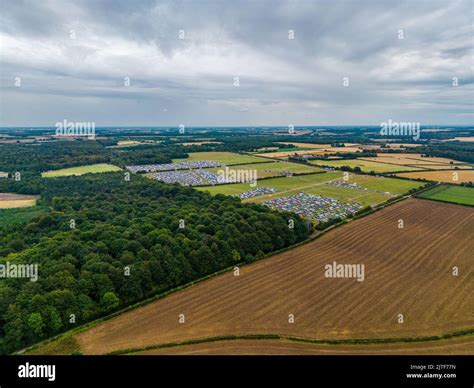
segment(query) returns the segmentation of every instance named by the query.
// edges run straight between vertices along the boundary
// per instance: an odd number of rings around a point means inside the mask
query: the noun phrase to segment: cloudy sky
[[[290,125],[378,125],[383,121],[418,121],[422,124],[474,124],[474,74],[473,2],[469,0],[435,1],[356,0],[352,1],[204,0],[183,1],[121,0],[1,0],[0,5],[0,43],[1,57],[0,126],[52,126],[59,121],[92,121],[99,125],[189,126]]]

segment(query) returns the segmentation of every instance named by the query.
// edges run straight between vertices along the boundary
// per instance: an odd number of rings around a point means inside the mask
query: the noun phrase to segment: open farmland
[[[71,176],[76,175],[74,176],[83,175],[89,173],[100,173],[118,171],[121,169],[116,166],[109,164],[94,164],[92,165],[82,166],[50,171],[42,173],[43,178],[48,178],[66,176]]]
[[[341,181],[343,176],[342,171],[333,171],[320,174],[316,174],[268,179],[257,181],[257,188],[271,188],[276,189],[276,192],[258,196],[244,201],[249,202],[260,203],[268,200],[296,194],[300,192],[334,198],[340,200],[349,201],[347,200],[356,201],[365,206],[374,205],[386,201],[394,196],[402,194],[407,192],[411,189],[422,186],[419,182],[413,182],[396,179],[363,175],[350,174],[348,183],[356,183],[361,188],[350,188],[342,186],[335,186],[327,184],[336,181]],[[241,184],[233,184],[201,187],[199,190],[204,191],[208,191],[212,194],[222,194],[231,195],[245,193],[253,188],[247,183]]]
[[[35,206],[36,202],[39,198],[39,196],[27,195],[18,194],[10,193],[0,193],[0,209],[10,209],[28,207]]]
[[[286,340],[236,340],[220,341],[152,349],[135,353],[139,355],[414,355],[428,355],[451,354],[458,355],[463,354],[472,355],[474,347],[474,335],[455,339],[395,344],[372,344],[368,345],[340,344],[336,345],[326,344],[311,344]]]
[[[352,174],[348,177],[350,182],[354,182],[359,185],[370,190],[376,191],[380,193],[388,193],[392,195],[399,195],[406,194],[410,190],[419,188],[424,185],[423,183],[385,177],[376,177],[365,175]]]
[[[326,153],[321,149],[310,149],[308,150],[295,148],[294,150],[288,151],[282,151],[268,152],[257,154],[259,156],[268,158],[283,159],[287,160],[289,156],[300,155],[305,155],[322,154]]]
[[[450,164],[463,164],[463,162],[458,161],[451,159],[439,157],[425,157],[421,154],[401,153],[380,153],[375,157],[364,157],[360,159],[363,160],[384,163],[389,163],[399,165],[411,166],[437,164],[443,165]]]
[[[441,185],[435,187],[432,189],[419,194],[418,197],[447,202],[468,205],[474,206],[474,188],[455,186]]]
[[[257,187],[270,187],[278,190],[279,194],[295,192],[304,188],[309,188],[331,180],[342,178],[342,172],[339,172],[317,173],[309,175],[286,177],[281,177],[257,181]],[[201,187],[197,189],[203,191],[209,191],[212,195],[219,194],[231,195],[242,193],[252,188],[249,183],[237,183],[235,184],[231,184],[211,186]]]
[[[417,164],[416,167],[412,168],[411,170],[417,170],[417,168],[421,169],[430,170],[445,170],[460,169],[464,170],[465,169],[472,169],[473,167],[469,165],[465,164],[459,165],[461,164],[441,164],[437,163],[439,164]]]
[[[257,154],[258,155],[264,157],[270,158],[285,159],[296,154],[297,155],[318,155],[344,153],[353,153],[362,151],[359,147],[355,145],[344,147],[333,147],[330,145],[324,145],[324,147],[311,147],[312,149],[300,149],[296,148],[295,150],[279,151]]]
[[[257,171],[257,179],[265,178],[269,177],[280,176],[286,173],[295,174],[305,174],[317,172],[324,172],[324,170],[319,168],[297,163],[293,163],[281,161],[282,162],[276,161],[275,162],[257,163],[250,164],[244,165],[240,165],[233,167],[229,167],[229,171],[236,170],[253,170]],[[210,171],[215,173],[226,170],[221,167],[219,168],[213,168],[207,169]]]
[[[351,168],[359,167],[363,172],[368,172],[383,173],[397,171],[411,171],[416,170],[416,168],[405,166],[390,164],[386,163],[382,163],[360,159],[353,159],[349,160],[313,160],[308,163],[318,166],[322,166],[339,167],[347,166]]]
[[[309,243],[241,268],[239,277],[229,272],[98,324],[94,327],[38,349],[34,352],[61,353],[65,342],[72,342],[75,348],[85,354],[101,354],[117,351],[140,350],[147,346],[218,337],[261,334],[323,340],[378,339],[398,339],[437,336],[474,328],[474,265],[472,261],[474,242],[471,235],[474,228],[474,208],[416,199],[409,199],[393,205],[367,217],[349,223]],[[360,282],[353,278],[329,278],[325,276],[325,266],[336,260],[340,263],[365,264],[365,280]],[[458,276],[452,276],[452,266],[462,268]],[[398,229],[399,219],[404,219],[404,229]],[[289,313],[294,315],[294,323],[289,323]],[[180,314],[184,314],[185,322],[179,323]],[[399,323],[399,314],[403,314],[403,323]]]
[[[439,182],[443,182],[456,184],[470,182],[474,182],[474,170],[446,170],[444,171],[424,171],[404,173],[400,173],[395,175],[402,177],[416,179],[423,179],[431,181]]]
[[[383,203],[392,197],[391,195],[383,194],[382,193],[365,190],[334,186],[325,184],[306,189],[304,191],[305,193],[332,198],[344,202],[356,202],[364,207]]]
[[[229,165],[268,162],[265,159],[254,156],[235,153],[229,152],[197,152],[193,153],[189,153],[189,157],[184,159],[174,159],[173,162],[191,162],[195,161],[208,160],[217,162]]]
[[[474,142],[474,136],[464,136],[462,137],[456,137],[452,139],[447,140],[449,141],[453,141],[466,142]]]
[[[417,143],[387,143],[388,147],[394,149],[413,148],[419,147],[423,146],[423,144]]]

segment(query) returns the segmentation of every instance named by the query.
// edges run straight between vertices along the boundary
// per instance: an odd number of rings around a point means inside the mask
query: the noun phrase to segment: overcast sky
[[[378,125],[383,121],[416,121],[422,124],[474,124],[474,63],[473,4],[472,0],[354,1],[283,1],[269,0],[195,1],[107,0],[42,1],[0,0],[1,76],[0,126],[54,126],[57,121],[91,121],[99,125],[191,126],[288,125]],[[344,77],[348,77],[348,86],[344,86]],[[455,76],[459,86],[453,86]]]

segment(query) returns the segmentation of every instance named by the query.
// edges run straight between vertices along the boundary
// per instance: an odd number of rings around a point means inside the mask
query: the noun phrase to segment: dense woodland
[[[304,239],[309,232],[305,223],[293,215],[278,213],[257,205],[244,205],[237,199],[220,195],[213,197],[190,188],[173,185],[166,185],[133,175],[131,181],[125,181],[123,172],[49,179],[34,178],[15,183],[12,179],[0,179],[0,191],[33,192],[42,193],[40,206],[51,209],[24,224],[0,227],[0,263],[39,263],[39,278],[36,283],[26,279],[1,279],[0,284],[0,353],[8,353],[39,340],[61,332],[156,294],[184,284],[238,263],[254,261],[268,253],[288,246]],[[289,217],[295,220],[293,229],[289,228]],[[72,313],[75,317],[75,324],[70,324]],[[180,228],[180,220],[184,220],[184,228]],[[71,229],[71,219],[75,224]]]

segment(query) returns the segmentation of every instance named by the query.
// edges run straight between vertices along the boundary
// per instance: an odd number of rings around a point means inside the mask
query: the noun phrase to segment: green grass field
[[[299,192],[303,192],[325,196],[347,201],[353,200],[358,202],[365,206],[378,204],[384,202],[393,197],[406,193],[411,189],[419,187],[423,185],[423,183],[412,181],[390,178],[365,175],[350,174],[348,183],[357,183],[363,189],[340,187],[324,184],[328,181],[341,180],[344,172],[338,171],[324,173],[298,176],[273,178],[257,181],[257,186],[253,187],[248,183],[221,185],[196,188],[201,191],[208,191],[214,195],[218,193],[228,195],[239,194],[257,188],[275,188],[277,192],[256,197],[244,200],[244,202],[260,203],[272,199],[295,194]]]
[[[391,195],[383,194],[375,192],[341,187],[337,187],[329,185],[321,185],[305,191],[306,193],[328,197],[337,199],[346,202],[351,201],[355,201],[365,206],[369,206],[378,204],[386,201],[392,197]]]
[[[197,152],[193,153],[189,153],[189,157],[184,159],[174,159],[173,162],[193,161],[208,160],[214,161],[229,165],[237,164],[256,163],[268,162],[268,160],[254,156],[249,155],[245,155],[229,152]]]
[[[8,228],[13,225],[21,224],[26,222],[38,215],[48,212],[48,208],[40,206],[32,207],[10,209],[0,209],[0,226]]]
[[[348,160],[314,160],[309,162],[310,164],[319,166],[324,165],[334,167],[340,167],[347,166],[352,168],[359,167],[363,172],[367,172],[384,173],[396,171],[408,171],[421,170],[420,168],[405,166],[401,166],[392,164],[375,162],[357,159],[350,159]]]
[[[241,183],[221,185],[201,187],[195,188],[201,191],[208,191],[212,194],[223,194],[228,195],[239,194],[255,188],[262,188],[266,187],[278,189],[281,195],[284,192],[298,192],[305,188],[309,188],[322,183],[342,177],[342,172],[336,171],[338,172],[332,172],[300,176],[285,177],[281,177],[257,181],[257,186],[253,187],[248,183]]]
[[[263,163],[256,163],[252,164],[240,165],[233,167],[229,167],[229,170],[256,170],[257,172],[258,179],[263,178],[277,176],[281,176],[281,173],[286,172],[290,172],[294,174],[304,174],[318,172],[324,172],[325,170],[319,168],[314,166],[310,166],[302,164],[297,163],[285,162],[268,162]],[[223,169],[219,167],[217,168],[212,168],[208,170],[216,173]]]
[[[470,205],[474,206],[474,188],[465,187],[459,186],[455,186],[441,185],[433,188],[420,194],[419,197],[424,198],[446,202],[466,205]]]
[[[46,178],[55,177],[59,177],[76,175],[81,175],[89,173],[100,173],[117,171],[122,170],[118,167],[110,164],[94,164],[92,165],[82,166],[50,171],[42,173],[42,177]]]
[[[349,181],[354,182],[370,190],[376,191],[381,193],[385,193],[387,192],[395,196],[404,194],[413,189],[418,188],[424,185],[424,183],[415,181],[404,180],[400,179],[385,177],[377,177],[365,175],[361,175],[351,174]]]

